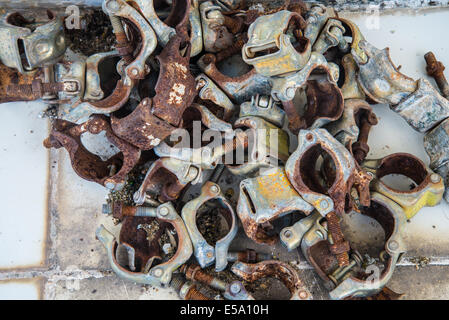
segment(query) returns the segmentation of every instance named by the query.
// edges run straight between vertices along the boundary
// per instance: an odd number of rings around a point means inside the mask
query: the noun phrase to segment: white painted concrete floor
[[[95,230],[100,224],[117,231],[108,217],[102,215],[101,210],[107,191],[100,186],[83,180],[73,172],[66,151],[48,151],[42,145],[42,141],[48,136],[49,122],[38,117],[45,105],[37,103],[13,103],[0,105],[0,176],[2,180],[0,195],[2,206],[0,221],[0,299],[177,299],[176,294],[169,289],[165,290],[141,286],[123,281],[110,272],[105,253],[100,243],[95,240]],[[408,299],[449,299],[449,204],[442,203],[436,207],[423,209],[408,223],[406,238],[409,249],[388,286],[395,291],[405,293]],[[356,22],[368,41],[380,49],[389,46],[393,63],[402,66],[401,72],[414,78],[427,77],[423,55],[428,51],[433,51],[439,60],[449,67],[449,42],[446,37],[449,26],[449,9],[415,11],[403,10],[381,14],[377,30],[372,28],[372,20],[364,13],[339,13]],[[371,149],[369,158],[379,158],[395,152],[410,152],[429,164],[429,160],[423,148],[423,135],[412,130],[403,119],[383,105],[378,105],[373,108],[379,118],[379,125],[373,128],[369,141]],[[326,293],[310,268],[297,253],[295,259],[299,260],[305,281],[316,298],[327,299]],[[368,232],[370,225],[362,221],[356,235],[360,242],[370,242]],[[409,259],[422,256],[430,258],[429,266],[417,270]],[[287,254],[280,249],[279,255]]]

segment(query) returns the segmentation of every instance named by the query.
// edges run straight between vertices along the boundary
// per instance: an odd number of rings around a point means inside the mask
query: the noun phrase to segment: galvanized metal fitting
[[[246,234],[248,237],[258,243],[270,245],[274,244],[277,240],[278,236],[267,231],[272,222],[277,219],[288,214],[296,212],[301,212],[307,215],[311,213],[315,208],[303,200],[290,183],[283,168],[274,168],[257,178],[247,179],[243,180],[240,184],[240,193],[237,208],[237,213],[241,221]]]
[[[244,280],[250,283],[262,278],[271,277],[279,279],[287,287],[290,292],[291,296],[290,300],[312,300],[312,295],[302,282],[296,270],[288,264],[280,261],[271,260],[269,261],[265,261],[255,264],[249,264],[241,262],[237,262],[232,266],[231,271]],[[234,292],[237,292],[239,288],[235,284]],[[246,299],[248,299],[249,295],[246,295]]]
[[[265,96],[257,95],[252,97],[250,102],[246,102],[240,105],[240,113],[239,118],[251,116],[259,117],[281,128],[283,127],[285,119],[285,112],[280,108],[279,103],[274,100],[271,96]]]
[[[259,117],[249,116],[237,120],[233,126],[237,129],[245,129],[245,133],[248,137],[248,142],[246,150],[248,157],[241,163],[233,165],[228,164],[227,167],[230,172],[235,175],[242,175],[249,176],[255,174],[260,169],[264,169],[284,164],[287,160],[289,156],[289,137],[285,131]]]
[[[449,117],[449,101],[445,98],[425,79],[419,79],[417,82],[417,87],[415,91],[410,94],[398,104],[390,107],[403,118],[404,118],[411,127],[419,132],[424,133],[432,129],[442,121]]]
[[[380,159],[374,160],[366,160],[362,165],[366,171],[371,172],[375,177],[371,183],[370,188],[371,190],[379,193],[397,203],[402,209],[408,219],[412,218],[420,209],[426,206],[434,206],[440,203],[444,192],[444,186],[443,179],[429,168],[419,159],[411,154],[401,153],[396,153]],[[382,178],[391,174],[397,174],[405,176],[416,182],[416,186],[409,191],[402,191],[389,186],[381,180]]]
[[[307,16],[306,23],[307,25],[304,32],[304,36],[308,38],[313,46],[314,42],[315,43],[321,31],[325,25],[329,18],[334,17],[335,13],[332,8],[329,8],[322,4],[313,4],[307,12],[306,15]]]
[[[26,20],[19,12],[7,13],[0,17],[0,39],[3,39],[0,43],[0,59],[4,65],[16,69],[21,73],[26,73],[46,65],[52,65],[61,59],[66,50],[67,45],[64,33],[63,21],[61,17],[57,17],[52,11],[48,10],[47,15],[49,21],[38,25],[34,30],[28,27],[31,22]],[[22,54],[21,50],[23,50],[23,60]]]
[[[191,2],[191,0],[176,0],[171,3],[171,10],[166,20],[162,22],[157,14],[154,5],[154,1],[135,0],[134,1],[142,15],[149,23],[156,34],[158,43],[163,47],[165,47],[171,38],[176,35],[176,29],[186,24],[191,16],[197,16],[192,11],[192,7],[195,8],[195,1]],[[192,34],[196,37],[198,34],[198,23],[192,23],[192,27],[195,27]],[[199,22],[196,18],[195,22]],[[196,10],[198,9],[196,5]]]
[[[232,34],[225,25],[225,17],[221,11],[221,7],[215,4],[211,1],[206,1],[200,4],[200,10],[203,35],[204,49],[208,52],[215,53],[227,48],[231,46],[234,38]]]
[[[367,58],[366,61],[353,51],[352,52],[354,59],[359,67],[358,80],[359,84],[369,98],[378,103],[382,103],[392,105],[397,105],[411,94],[416,91],[418,84],[415,80],[400,73],[391,60],[389,53],[389,48],[385,48],[384,50],[380,50],[370,44],[364,40],[360,40],[359,45],[360,49],[364,52]]]
[[[445,199],[449,202],[449,153],[447,147],[449,144],[449,119],[447,119],[442,122],[436,127],[427,133],[424,137],[424,147],[426,151],[430,158],[430,167],[432,169],[443,177],[446,188],[444,195]],[[436,182],[436,176],[435,179]]]
[[[215,263],[215,270],[218,272],[224,270],[228,263],[227,256],[229,246],[237,233],[238,226],[234,210],[226,198],[221,192],[220,187],[216,184],[212,182],[206,182],[202,189],[199,197],[188,202],[182,209],[182,215],[194,247],[194,254],[202,269]],[[220,211],[228,224],[229,229],[228,233],[216,242],[214,246],[208,243],[197,227],[197,217],[198,211],[202,205],[211,200],[218,200],[224,210]]]
[[[282,101],[289,101],[294,99],[297,89],[305,86],[312,72],[315,70],[325,71],[327,75],[327,80],[332,83],[334,83],[337,88],[336,83],[339,77],[339,70],[334,68],[327,61],[324,56],[318,53],[312,52],[309,59],[302,69],[296,72],[282,76],[274,77],[271,79],[272,83],[272,87],[271,94],[275,100]]]
[[[115,135],[112,131],[109,121],[105,116],[99,115],[94,115],[86,122],[79,125],[63,120],[55,120],[52,131],[49,137],[43,142],[46,148],[59,148],[64,147],[69,154],[74,171],[82,178],[86,180],[95,182],[100,184],[111,190],[121,190],[124,186],[127,175],[134,167],[140,159],[141,151]],[[105,131],[107,139],[120,150],[120,153],[104,161],[98,156],[88,151],[83,145],[81,139],[81,135],[87,132],[96,135],[103,131]],[[111,172],[111,167],[115,167],[117,172]]]
[[[186,262],[191,257],[193,250],[191,242],[185,225],[182,219],[176,212],[171,203],[167,203],[155,208],[144,208],[140,209],[140,215],[146,217],[151,217],[156,218],[160,221],[169,223],[174,227],[177,235],[177,251],[173,257],[166,262],[153,266],[146,272],[132,272],[126,269],[119,264],[116,258],[117,243],[113,234],[108,231],[103,225],[96,231],[96,238],[100,240],[107,251],[109,262],[113,271],[121,278],[141,284],[147,284],[155,286],[162,287],[169,285],[171,281],[173,272]]]
[[[326,24],[322,30],[320,35],[316,41],[313,46],[312,51],[317,52],[323,54],[329,50],[330,48],[338,46],[339,50],[347,53],[349,46],[344,36],[346,30],[343,25],[341,21],[334,19],[329,19]]]
[[[161,202],[173,201],[176,200],[187,185],[192,184],[196,184],[202,181],[202,168],[185,161],[167,157],[163,157],[155,161],[148,170],[146,175],[140,187],[134,194],[134,202],[138,205],[142,205],[149,201],[154,201],[154,197]]]
[[[271,82],[270,78],[257,73],[255,69],[251,69],[250,71],[243,75],[235,77],[231,77],[224,74],[216,67],[217,59],[215,54],[205,54],[199,59],[197,63],[202,72],[212,79],[217,86],[236,104],[241,104],[251,99],[251,97],[257,94],[264,95],[270,95],[271,89]]]
[[[359,192],[361,201],[364,205],[369,205],[369,192],[368,187],[372,177],[362,171],[358,166],[350,152],[324,129],[316,129],[314,130],[301,130],[298,137],[299,148],[289,157],[286,166],[286,173],[291,183],[304,200],[313,205],[323,217],[335,210],[339,215],[345,211],[345,204],[350,194],[352,186],[356,186]],[[333,182],[330,188],[326,189],[319,181],[315,167],[316,161],[321,154],[321,150],[325,151],[332,159],[335,169]]]
[[[275,76],[297,71],[303,68],[310,58],[311,50],[311,45],[310,40],[304,37],[302,33],[306,26],[304,19],[297,13],[291,12],[287,10],[282,10],[276,13],[259,17],[255,22],[250,25],[248,32],[248,41],[244,46],[242,52],[243,60],[248,64],[253,65],[256,71],[261,74],[268,77]]]
[[[216,105],[221,107],[224,111],[223,120],[228,121],[232,116],[235,111],[236,107],[234,104],[220,88],[208,77],[204,74],[201,74],[196,78],[198,94],[201,99],[206,101],[210,101]]]
[[[369,277],[365,279],[355,274],[347,277],[336,286],[330,293],[330,298],[335,300],[339,299],[343,299],[351,297],[366,297],[378,293],[388,282],[391,278],[395,269],[397,263],[402,255],[407,250],[402,235],[404,231],[407,218],[400,206],[393,201],[382,195],[374,191],[371,195],[371,205],[362,209],[361,213],[376,220],[382,227],[385,231],[386,237],[385,246],[385,250],[387,258],[385,262],[385,266],[383,270],[378,273],[378,278],[372,279]]]

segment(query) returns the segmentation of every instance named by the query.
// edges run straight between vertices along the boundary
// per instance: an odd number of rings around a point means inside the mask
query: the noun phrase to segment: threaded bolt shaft
[[[130,64],[133,60],[132,56],[131,55],[131,48],[127,37],[122,23],[120,18],[116,16],[112,15],[109,15],[114,34],[116,38],[117,45],[117,49],[124,60],[125,60],[126,64]]]
[[[200,292],[199,292],[195,286],[194,286],[190,288],[186,295],[184,299],[187,300],[211,300],[211,299],[207,297]]]
[[[432,76],[435,80],[440,91],[445,98],[449,99],[449,85],[446,78],[444,74],[445,66],[439,61],[437,61],[435,55],[431,52],[427,52],[424,57],[426,61],[427,65],[426,69],[429,76]]]
[[[349,247],[344,239],[344,236],[342,232],[338,216],[335,212],[331,212],[326,215],[326,219],[328,223],[328,229],[333,241],[333,243],[331,247],[331,251],[333,251],[332,248],[339,247],[339,251],[335,254],[338,261],[339,266],[345,266],[349,265],[349,255],[348,255]],[[344,252],[340,252],[343,250],[340,248],[343,248]],[[344,248],[346,246],[348,248]]]
[[[200,266],[196,265],[183,265],[180,269],[181,273],[185,275],[187,279],[200,282],[213,288],[221,291],[225,291],[227,286],[225,282],[201,270]]]

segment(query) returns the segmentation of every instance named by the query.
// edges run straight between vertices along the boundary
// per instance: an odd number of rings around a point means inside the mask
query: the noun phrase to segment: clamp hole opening
[[[214,246],[230,232],[232,225],[232,214],[229,207],[224,202],[219,199],[211,199],[202,204],[198,209],[196,215],[196,225],[199,231],[209,245]]]
[[[411,192],[417,190],[425,181],[428,175],[428,173],[423,163],[413,156],[404,154],[390,156],[383,160],[376,173],[377,177],[386,185],[394,190],[402,192]]]

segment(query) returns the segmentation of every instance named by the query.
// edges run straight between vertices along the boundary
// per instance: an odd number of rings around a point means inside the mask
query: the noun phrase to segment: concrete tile
[[[43,147],[42,142],[48,135],[48,121],[38,117],[39,113],[46,107],[41,103],[35,102],[31,103],[10,103],[1,105],[0,110],[0,161],[0,176],[2,180],[0,187],[0,197],[2,204],[2,213],[0,217],[0,252],[0,268],[20,268],[32,266],[40,266],[44,264],[45,256],[47,223],[48,179],[48,150]]]
[[[449,299],[449,266],[428,266],[418,270],[414,267],[400,267],[396,269],[394,274],[387,286],[394,291],[398,293],[404,293],[406,294],[403,299],[418,300],[431,300],[429,299],[445,300]]]
[[[31,279],[14,280],[6,281],[0,281],[0,300],[36,300],[41,299],[41,296],[43,280],[42,278],[35,278]]]
[[[114,275],[102,278],[92,278],[81,280],[58,281],[56,284],[55,293],[55,299],[58,300],[173,300],[178,299],[177,293],[170,288],[164,289],[134,284],[121,279]]]
[[[113,225],[111,218],[102,214],[101,209],[108,192],[105,188],[95,183],[84,180],[77,176],[73,170],[70,163],[70,158],[65,150],[57,150],[57,165],[54,170],[58,170],[58,181],[56,193],[57,204],[56,213],[57,218],[56,225],[57,234],[56,239],[56,254],[59,265],[63,270],[69,267],[108,269],[109,267],[104,247],[95,237],[95,231],[102,223],[112,232],[117,231],[118,228]]]

